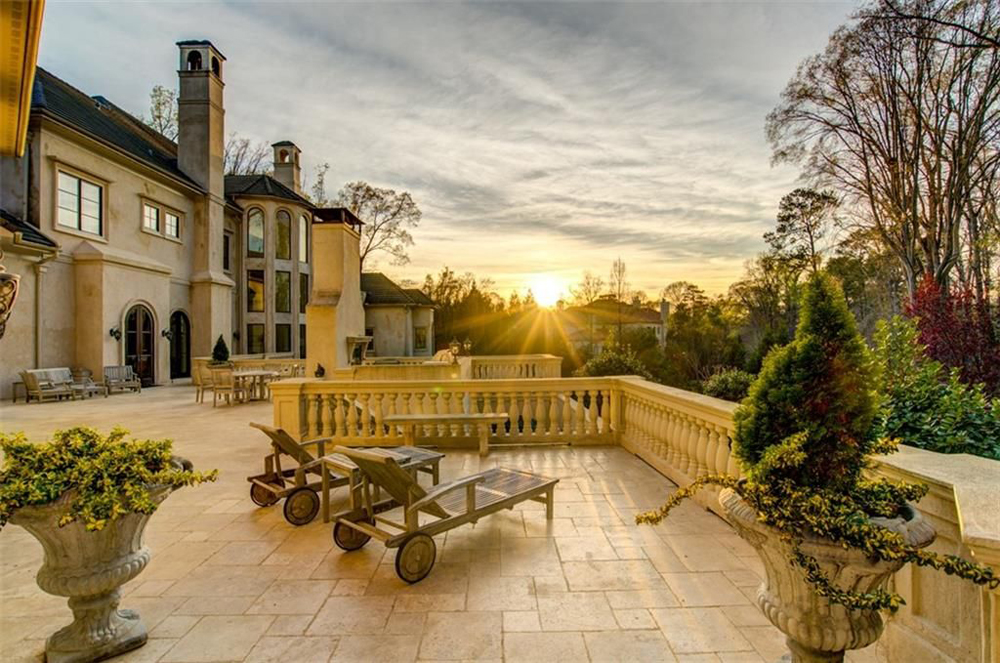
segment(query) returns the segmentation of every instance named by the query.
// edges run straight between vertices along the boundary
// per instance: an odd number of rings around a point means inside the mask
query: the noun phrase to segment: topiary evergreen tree
[[[873,422],[876,411],[875,383],[871,358],[839,287],[830,276],[820,272],[811,277],[804,290],[798,325],[792,342],[771,352],[766,358],[759,376],[748,392],[748,397],[734,415],[736,445],[733,450],[744,471],[750,476],[770,449],[774,454],[793,436],[800,435],[801,452],[816,460],[786,471],[785,478],[799,485],[845,489],[856,483],[864,466],[864,457],[871,453],[876,440]]]
[[[227,346],[222,335],[220,334],[216,342],[212,352],[212,358],[214,363],[224,363],[229,360],[230,354]]]

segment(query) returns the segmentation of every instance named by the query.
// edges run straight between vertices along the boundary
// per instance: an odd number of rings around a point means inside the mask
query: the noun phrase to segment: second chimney
[[[297,193],[301,193],[301,178],[300,155],[301,151],[292,141],[282,141],[273,144],[274,178]]]

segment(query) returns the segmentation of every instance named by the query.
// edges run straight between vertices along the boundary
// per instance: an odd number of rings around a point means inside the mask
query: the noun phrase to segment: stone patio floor
[[[675,486],[637,458],[618,447],[557,447],[495,451],[485,460],[470,452],[449,452],[442,464],[442,481],[496,466],[516,467],[559,478],[554,521],[546,522],[542,505],[530,502],[437,537],[439,559],[428,579],[408,586],[394,575],[394,554],[375,540],[356,553],[344,553],[332,543],[331,526],[318,519],[299,529],[284,522],[279,505],[261,510],[250,501],[245,476],[260,472],[267,439],[247,423],[272,421],[269,403],[216,408],[195,404],[193,387],[174,386],[67,403],[0,405],[0,426],[4,432],[23,430],[35,441],[71,425],[89,425],[105,430],[119,423],[141,438],[173,438],[177,454],[191,459],[198,469],[219,468],[219,482],[174,492],[151,519],[145,536],[154,556],[146,570],[123,588],[122,607],[139,610],[151,634],[147,645],[114,660],[124,662],[294,661],[300,663],[335,661],[493,660],[500,661],[663,661],[744,663],[777,660],[786,652],[782,635],[764,619],[752,601],[762,568],[754,552],[719,517],[688,503],[658,527],[635,526],[633,514],[660,504]],[[35,539],[14,525],[0,532],[0,661],[42,661],[45,637],[72,619],[64,599],[42,593],[33,580],[43,554]],[[875,661],[874,648],[849,654],[851,662]],[[345,502],[344,488],[333,494],[333,509]]]

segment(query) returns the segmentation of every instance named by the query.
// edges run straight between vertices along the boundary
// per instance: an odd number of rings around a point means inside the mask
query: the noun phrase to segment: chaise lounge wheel
[[[352,551],[360,549],[370,541],[371,536],[357,530],[347,525],[340,522],[336,522],[333,528],[333,538],[336,545],[344,551]],[[370,520],[367,519],[360,522],[365,522],[373,524]]]
[[[278,501],[278,497],[273,492],[262,486],[255,483],[251,483],[250,491],[250,495],[252,502],[260,507],[267,507],[273,505]]]
[[[427,576],[433,568],[436,555],[436,545],[432,537],[418,532],[406,540],[400,547],[397,553],[395,564],[397,575],[403,580],[410,584],[418,582]]]
[[[319,496],[312,490],[306,487],[301,487],[294,490],[286,497],[283,510],[286,520],[293,525],[299,526],[307,524],[314,519],[319,510],[320,504]]]

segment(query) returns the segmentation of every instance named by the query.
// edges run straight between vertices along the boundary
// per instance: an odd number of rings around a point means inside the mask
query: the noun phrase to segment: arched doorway
[[[187,315],[181,311],[175,311],[170,317],[170,329],[171,333],[170,344],[170,375],[171,379],[190,377],[190,323]]]
[[[128,311],[125,321],[125,363],[131,366],[136,374],[141,380],[142,386],[149,386],[155,383],[154,341],[155,337],[154,321],[152,313],[146,306],[140,304],[134,306]]]

